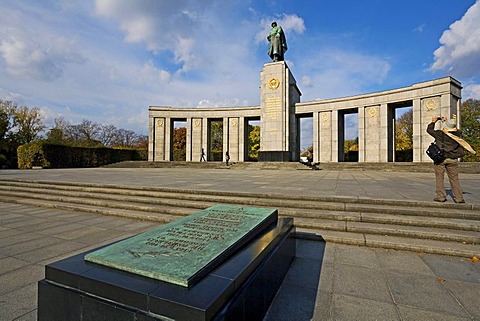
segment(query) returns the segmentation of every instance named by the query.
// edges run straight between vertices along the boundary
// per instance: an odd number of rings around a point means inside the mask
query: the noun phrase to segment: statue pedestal
[[[295,104],[300,101],[301,94],[296,84],[296,82],[287,65],[284,61],[265,64],[261,74],[261,131],[259,161],[295,161],[299,159],[299,147],[296,128],[297,124],[295,116]]]

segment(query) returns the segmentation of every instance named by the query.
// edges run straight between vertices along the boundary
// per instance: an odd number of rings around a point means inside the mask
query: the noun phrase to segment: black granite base
[[[260,151],[258,157],[258,161],[261,162],[289,162],[290,160],[290,153],[287,151]]]
[[[280,219],[256,238],[237,252],[193,287],[187,288],[84,261],[84,253],[72,257],[46,266],[45,277],[38,285],[38,321],[70,320],[74,321],[113,320],[143,320],[147,321],[156,320],[262,320],[295,256],[295,244],[293,219]]]

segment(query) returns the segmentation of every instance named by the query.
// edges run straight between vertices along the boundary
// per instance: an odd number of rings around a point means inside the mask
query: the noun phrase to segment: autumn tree
[[[358,147],[359,141],[358,137],[354,138],[356,139],[344,140],[344,160],[348,162],[354,162],[358,161]]]
[[[473,99],[469,99],[463,102],[460,110],[461,122],[461,126],[463,138],[470,144],[477,153],[474,155],[466,152],[462,160],[470,162],[479,162],[480,160],[480,100]]]
[[[11,101],[7,101],[3,100],[0,99],[0,139],[5,139],[7,138],[7,134],[9,133],[13,126],[13,121],[14,111],[16,110],[17,106],[16,104]]]
[[[215,120],[210,122],[210,155],[211,160],[216,161],[222,161],[223,145],[223,120]]]
[[[102,144],[106,146],[113,146],[113,144],[119,140],[118,129],[113,125],[101,125],[101,127],[99,133],[99,139]]]
[[[248,159],[251,160],[258,160],[258,154],[260,150],[260,126],[256,125],[249,125],[248,128]]]
[[[173,137],[173,160],[176,161],[185,161],[186,159],[186,128],[184,127],[180,127],[178,128],[174,128]]]
[[[134,147],[138,145],[138,141],[140,136],[133,131],[124,129],[118,129],[115,135],[115,139],[112,143],[111,147]]]
[[[397,119],[395,126],[395,161],[413,161],[413,109],[406,112]]]
[[[14,152],[16,147],[13,143],[10,136],[13,125],[13,119],[14,111],[16,108],[16,104],[11,101],[0,100],[0,167],[10,167],[11,163],[16,154]]]
[[[396,123],[395,139],[396,143],[396,150],[412,150],[413,146],[413,108],[399,117]]]
[[[134,148],[145,149],[148,144],[148,138],[144,135],[140,135],[131,130],[119,129],[113,125],[102,125],[89,120],[84,119],[80,124],[71,124],[61,117],[55,120],[55,127],[49,130],[47,134],[47,141],[57,144],[62,144],[80,147],[102,147],[102,146],[118,148]]]
[[[43,120],[43,116],[40,110],[36,107],[31,109],[25,106],[19,107],[15,102],[3,100],[0,99],[0,167],[16,167],[17,159],[17,147],[22,144],[30,142],[38,138],[45,127],[42,122]]]
[[[30,109],[25,106],[14,109],[13,118],[13,127],[16,129],[14,135],[15,135],[15,139],[19,144],[23,144],[28,143],[36,139],[38,136],[46,127],[43,123],[44,116],[42,114],[39,108],[35,107]]]

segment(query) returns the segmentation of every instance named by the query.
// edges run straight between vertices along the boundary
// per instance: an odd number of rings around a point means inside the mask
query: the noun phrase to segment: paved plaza
[[[265,320],[480,320],[480,264],[463,258],[359,247],[308,240],[297,240],[297,256]],[[0,181],[11,179],[101,183],[108,184],[235,191],[258,191],[262,193],[280,193],[397,199],[430,200],[434,198],[434,173],[351,171],[297,171],[201,169],[98,169],[38,170],[23,171],[11,170],[0,171]],[[151,229],[156,223],[123,218],[0,202],[0,320],[36,320],[37,296],[37,282],[44,278],[44,265],[61,259]],[[479,174],[461,174],[460,178],[467,203],[480,205]]]

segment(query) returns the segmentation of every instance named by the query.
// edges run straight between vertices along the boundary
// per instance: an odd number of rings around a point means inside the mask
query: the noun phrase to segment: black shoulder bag
[[[431,143],[428,148],[427,147],[426,153],[433,161],[435,165],[441,164],[446,158],[444,155],[443,150],[440,149],[435,143]]]

